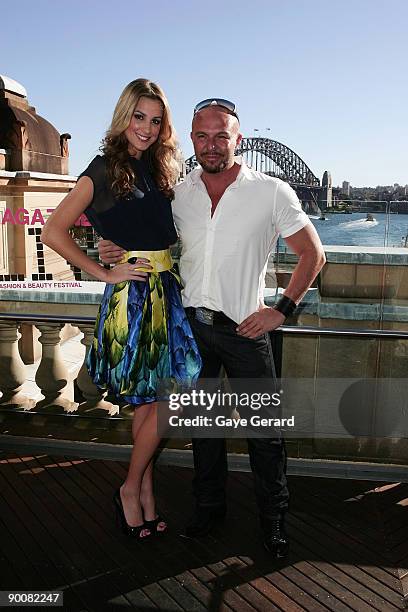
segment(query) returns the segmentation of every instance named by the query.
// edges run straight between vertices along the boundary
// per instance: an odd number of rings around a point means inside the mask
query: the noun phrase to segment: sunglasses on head
[[[236,111],[236,105],[232,102],[228,100],[220,98],[210,98],[203,100],[196,105],[194,109],[194,116],[198,112],[207,107],[212,106],[221,106],[225,108],[229,111],[239,120],[238,115]]]

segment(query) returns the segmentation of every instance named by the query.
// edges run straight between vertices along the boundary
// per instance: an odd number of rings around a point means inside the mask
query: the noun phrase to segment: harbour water
[[[408,234],[408,215],[380,213],[371,213],[375,221],[366,221],[367,213],[337,214],[325,213],[326,220],[322,220],[316,215],[309,216],[319,235],[323,245],[363,246],[394,246],[399,247],[404,246],[405,239]]]

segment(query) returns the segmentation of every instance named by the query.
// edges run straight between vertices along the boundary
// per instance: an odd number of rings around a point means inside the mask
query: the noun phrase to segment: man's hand
[[[238,334],[253,339],[275,329],[284,323],[285,320],[285,316],[277,310],[270,307],[263,306],[257,311],[253,313],[248,317],[238,326],[236,330]]]
[[[99,256],[102,262],[106,264],[116,264],[121,260],[123,256],[126,251],[109,240],[101,240],[98,244],[98,248]]]

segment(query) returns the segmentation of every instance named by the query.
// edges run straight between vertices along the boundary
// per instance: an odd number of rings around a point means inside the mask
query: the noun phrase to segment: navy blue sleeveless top
[[[104,239],[108,239],[124,249],[129,250],[161,250],[166,249],[177,241],[177,235],[173,220],[170,199],[159,191],[144,161],[131,158],[131,163],[136,176],[136,183],[128,196],[118,198],[114,195],[110,186],[107,174],[105,156],[97,155],[82,174],[78,177],[87,176],[93,181],[94,191],[93,200],[84,212],[90,223]]]

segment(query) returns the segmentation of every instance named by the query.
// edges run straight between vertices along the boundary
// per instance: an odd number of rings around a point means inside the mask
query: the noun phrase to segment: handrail
[[[79,315],[75,316],[58,314],[59,315],[45,314],[17,313],[0,313],[0,320],[9,320],[32,323],[34,324],[40,322],[59,322],[75,324],[88,323],[95,324],[96,316],[87,316]]]
[[[375,329],[359,330],[343,328],[320,328],[308,326],[298,326],[282,325],[274,331],[289,334],[328,336],[362,337],[375,338],[383,338],[408,339],[408,331],[388,330]],[[38,322],[61,322],[75,324],[83,324],[88,323],[92,324],[96,321],[94,316],[81,316],[40,314],[22,313],[0,313],[0,320],[10,320],[24,322],[29,322],[34,324]]]
[[[307,326],[284,326],[278,327],[276,331],[280,331],[284,333],[309,335],[330,336],[366,337],[373,338],[380,338],[384,337],[400,339],[408,339],[408,331],[389,330],[373,329],[361,330],[337,328],[319,328]]]

